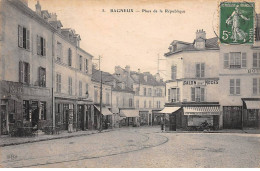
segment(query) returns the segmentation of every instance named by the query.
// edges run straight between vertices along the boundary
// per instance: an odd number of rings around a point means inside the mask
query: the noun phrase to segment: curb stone
[[[65,139],[74,137],[78,137],[83,136],[95,134],[109,132],[113,131],[116,129],[112,129],[108,130],[104,130],[101,132],[97,131],[93,132],[87,132],[83,134],[75,135],[70,135],[58,137],[52,137],[41,139],[34,140],[30,140],[22,142],[18,142],[10,143],[0,144],[0,147],[10,146],[23,144],[32,143],[46,141],[60,139]]]

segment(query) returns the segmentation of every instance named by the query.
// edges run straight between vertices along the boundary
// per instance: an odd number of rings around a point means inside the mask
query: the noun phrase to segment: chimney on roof
[[[36,10],[36,15],[37,13],[40,17],[41,15],[41,6],[38,0],[37,3],[35,6]]]
[[[140,72],[140,67],[138,70],[139,75],[141,71]]]
[[[161,78],[159,73],[156,73],[155,78],[157,82],[160,82]]]
[[[57,21],[57,14],[55,13],[50,13],[50,17],[49,21]]]
[[[197,30],[196,35],[196,39],[200,38],[205,39],[206,39],[206,33],[207,32],[203,31],[203,29],[201,30]]]

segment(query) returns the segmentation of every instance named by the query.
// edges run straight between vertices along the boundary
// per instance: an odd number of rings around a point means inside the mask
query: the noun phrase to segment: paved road
[[[145,127],[147,128],[125,128],[110,132],[71,138],[46,141],[42,142],[4,147],[0,148],[0,164],[3,167],[260,167],[260,134],[234,134],[224,133],[220,134],[214,133],[160,133],[159,127],[153,128]]]

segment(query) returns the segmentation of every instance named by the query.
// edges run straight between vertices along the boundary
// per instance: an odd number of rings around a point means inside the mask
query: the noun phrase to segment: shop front
[[[152,124],[153,126],[160,125],[162,124],[163,120],[163,114],[159,112],[161,111],[159,110],[152,110]]]
[[[243,100],[242,98],[243,104],[243,123],[242,127],[245,128],[255,128],[259,129],[260,127],[260,99],[258,98],[244,98]]]
[[[140,116],[139,117],[139,112],[138,110],[134,110],[128,109],[130,110],[125,109],[124,110],[120,110],[120,116],[122,117],[121,124],[123,126],[140,126],[140,122],[139,118]]]
[[[183,107],[184,115],[185,116],[187,117],[187,127],[186,125],[187,130],[196,130],[204,124],[206,123],[209,127],[211,129],[219,129],[219,120],[220,110],[219,105],[215,105],[217,106],[203,106]]]
[[[90,101],[86,99],[82,100],[84,99],[78,99],[77,104],[77,130],[81,130],[92,129],[92,117],[91,110],[92,112],[91,108],[93,105],[92,101]]]
[[[177,118],[179,118],[179,116],[177,116],[177,114],[181,108],[182,107],[166,107],[159,113],[164,114],[163,119],[164,130],[167,131],[176,131],[177,127]]]
[[[107,107],[103,106],[102,105],[101,112],[100,111],[100,106],[94,105],[95,109],[94,116],[94,123],[95,127],[93,128],[98,129],[99,129],[100,123],[102,123],[102,129],[107,129],[112,127],[113,123],[112,120],[113,122],[113,114]]]
[[[140,125],[142,126],[150,124],[149,123],[149,111],[143,110],[141,111],[139,111],[140,121]]]
[[[61,130],[68,130],[69,126],[69,124],[72,124],[74,130],[77,126],[76,106],[77,108],[76,101],[73,99],[68,99],[60,98],[56,97],[55,100],[55,117],[56,127]]]

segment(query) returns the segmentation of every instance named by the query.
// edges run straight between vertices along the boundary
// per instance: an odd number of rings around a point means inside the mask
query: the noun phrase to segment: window
[[[171,69],[171,78],[172,80],[176,80],[176,78],[177,66],[172,66]]]
[[[68,66],[72,66],[72,52],[70,48],[68,50]]]
[[[59,42],[57,42],[57,50],[56,48],[57,61],[61,61],[62,59],[62,44]]]
[[[146,108],[146,99],[144,102],[144,108]]]
[[[83,56],[79,55],[79,70],[82,71],[82,57]]]
[[[129,100],[129,107],[132,107],[133,105],[133,103],[132,105],[133,101],[131,97]]]
[[[94,102],[97,103],[98,101],[98,90],[94,90]]]
[[[170,90],[169,94],[170,92],[170,96],[171,100],[170,98],[169,102],[179,102],[180,100],[180,89],[178,88],[173,88],[168,90]]]
[[[26,84],[29,84],[30,82],[30,64],[25,62],[20,61],[19,64],[19,82]]]
[[[239,95],[240,93],[240,79],[230,79],[230,95]]]
[[[191,90],[191,101],[201,102],[205,101],[205,88],[201,87],[192,87]]]
[[[159,89],[158,87],[157,91],[157,95],[158,97],[162,97],[162,89]]]
[[[205,63],[197,63],[196,66],[196,77],[200,77],[198,78],[202,77],[205,77]]]
[[[139,95],[139,87],[134,88],[136,89],[135,92],[136,95]]]
[[[160,102],[160,101],[158,101],[156,102],[158,110],[160,107],[161,109]]]
[[[149,101],[149,108],[152,108],[151,101]]]
[[[255,95],[260,94],[260,78],[253,78],[253,95]]]
[[[157,92],[155,88],[154,91],[154,96],[157,96]]]
[[[79,81],[79,96],[82,96],[82,81]]]
[[[136,108],[139,108],[139,100],[136,100]]]
[[[37,35],[37,55],[46,56],[46,40],[42,37]]]
[[[89,89],[88,91],[89,87],[89,84],[88,86],[87,82],[85,88],[86,86],[86,92],[84,93],[89,94]]]
[[[148,96],[152,96],[152,89],[150,88],[148,88]]]
[[[171,100],[171,93],[170,95],[171,89],[168,89],[168,102],[172,101]]]
[[[39,86],[42,87],[46,87],[46,69],[42,67],[39,67]]]
[[[69,77],[68,80],[68,94],[71,95],[72,95],[72,77]]]
[[[260,68],[260,52],[257,57],[257,53],[253,53],[253,67],[256,68]]]
[[[41,120],[46,120],[46,102],[40,102],[40,114]]]
[[[88,73],[88,59],[85,59],[85,72]]]
[[[119,107],[119,98],[120,97],[116,96],[116,106]]]
[[[247,55],[246,53],[236,52],[232,52],[230,53],[224,53],[224,68],[232,68],[230,69],[234,68],[236,69],[239,68],[246,68],[247,66]]]
[[[23,119],[27,121],[29,121],[30,118],[29,113],[29,101],[27,100],[23,100]]]
[[[61,93],[61,74],[57,73],[56,76],[56,92]]]
[[[110,97],[109,93],[106,93],[106,104],[109,105],[110,103],[110,98],[108,97]]]
[[[26,28],[19,25],[18,26],[18,47],[23,48],[29,50],[30,48],[30,31]]]
[[[143,95],[146,96],[146,88],[143,88],[143,92],[144,90]]]

